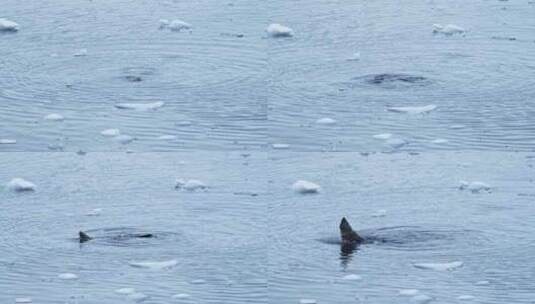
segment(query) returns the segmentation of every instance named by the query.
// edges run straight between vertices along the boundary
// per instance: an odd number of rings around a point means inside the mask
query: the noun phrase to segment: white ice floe
[[[377,139],[386,140],[391,138],[392,136],[392,134],[390,133],[383,133],[379,134],[373,135],[373,138]]]
[[[161,135],[163,136],[159,136],[158,139],[161,140],[172,140],[177,138],[177,136],[173,135]]]
[[[19,304],[24,303],[32,303],[32,298],[26,297],[20,297],[22,298],[17,298],[15,299],[15,303]]]
[[[126,135],[122,134],[124,135],[119,135],[113,138],[116,140],[116,141],[122,144],[128,144],[135,140],[136,140],[136,138],[129,135]]]
[[[58,275],[58,278],[64,280],[74,280],[78,279],[78,276],[76,274],[70,273],[63,273]]]
[[[463,301],[470,301],[475,299],[475,296],[469,295],[462,295],[460,296],[456,299]]]
[[[136,292],[137,291],[133,288],[118,288],[120,289],[116,289],[115,292],[119,294],[132,294]]]
[[[0,32],[15,32],[19,30],[19,24],[13,21],[7,19],[1,18],[0,19]]]
[[[88,216],[99,216],[101,214],[102,210],[101,208],[96,208],[94,209],[93,209],[89,211],[84,215]]]
[[[149,298],[149,296],[143,293],[139,292],[135,292],[127,295],[127,299],[136,302],[142,302]]]
[[[449,24],[444,26],[440,24],[433,24],[433,33],[439,33],[447,35],[460,34],[465,33],[465,29],[459,26],[453,24]]]
[[[160,261],[133,261],[129,262],[129,265],[133,267],[150,269],[155,270],[159,270],[172,268],[178,264],[177,260],[172,259],[174,260]]]
[[[16,144],[17,142],[16,140],[12,139],[0,139],[0,144]]]
[[[36,187],[35,184],[22,178],[14,178],[7,184],[7,188],[12,191],[18,192],[29,191],[34,191]]]
[[[298,180],[292,185],[292,189],[297,192],[302,194],[317,193],[319,192],[321,187],[319,185],[312,182],[307,181],[303,180]]]
[[[386,216],[387,211],[384,209],[380,209],[370,215],[373,217],[382,217]]]
[[[344,280],[357,281],[362,280],[362,277],[359,275],[354,274],[350,274],[343,277]]]
[[[176,294],[172,296],[172,298],[177,299],[186,299],[192,297],[188,294],[184,293],[178,293],[180,294]]]
[[[316,119],[316,124],[327,125],[331,125],[336,124],[336,120],[332,119],[333,118],[323,117],[325,118],[321,118],[317,120]]]
[[[173,20],[161,19],[159,22],[159,28],[162,29],[168,29],[172,31],[178,31],[187,30],[192,28],[191,24],[188,23],[178,19]]]
[[[461,261],[453,261],[455,262],[441,263],[416,263],[412,265],[415,267],[421,269],[431,270],[444,271],[450,271],[458,268],[463,266],[464,263]]]
[[[472,192],[473,193],[478,193],[482,191],[482,190],[486,191],[490,191],[491,190],[491,186],[483,182],[477,181],[469,182],[462,180],[460,183],[459,189],[462,190],[468,190]]]
[[[302,304],[315,304],[318,302],[314,299],[300,299],[299,303]]]
[[[393,138],[386,140],[384,143],[394,149],[398,149],[408,144],[408,143],[406,140],[398,138]]]
[[[480,280],[482,281],[478,281],[474,284],[477,286],[486,286],[490,284],[490,281],[486,280]]]
[[[401,289],[398,294],[401,296],[414,296],[420,293],[418,289]]]
[[[52,113],[52,114],[47,115],[43,118],[46,120],[55,121],[63,121],[64,119],[65,118],[61,115],[56,113]]]
[[[436,109],[437,107],[436,105],[430,104],[431,105],[421,106],[417,106],[411,107],[413,106],[403,107],[387,107],[387,110],[391,112],[401,113],[414,114],[418,114],[427,113],[432,111]]]
[[[289,37],[293,36],[293,31],[291,28],[284,26],[280,24],[272,23],[274,24],[271,24],[267,27],[266,32],[272,37]]]
[[[115,107],[119,109],[125,109],[143,111],[149,110],[153,110],[157,109],[161,107],[166,103],[162,102],[153,102],[151,103],[121,103],[115,104]]]
[[[427,295],[421,294],[420,295],[416,295],[411,298],[411,302],[417,303],[420,304],[424,304],[429,303],[434,300],[433,299],[433,298]]]
[[[432,140],[431,143],[438,144],[448,143],[447,142],[449,141],[446,139],[439,138]]]
[[[187,180],[187,181],[183,179],[176,179],[175,184],[175,188],[178,189],[184,189],[190,191],[194,191],[200,189],[206,189],[207,185],[203,182],[199,180],[193,179]]]
[[[120,135],[121,133],[119,129],[107,129],[100,132],[101,135],[107,137],[114,137]]]
[[[359,61],[361,57],[361,56],[360,52],[355,52],[353,55],[346,59],[349,61]]]
[[[82,57],[87,55],[88,53],[87,49],[82,49],[78,50],[77,52],[75,52],[73,56],[78,57]]]
[[[287,149],[291,146],[287,144],[285,144],[276,143],[272,145],[273,149]]]

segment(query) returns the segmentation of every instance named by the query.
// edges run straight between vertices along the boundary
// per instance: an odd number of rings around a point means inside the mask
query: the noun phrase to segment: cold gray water
[[[535,303],[535,244],[533,215],[535,194],[535,2],[510,0],[374,2],[366,1],[212,1],[59,0],[29,1],[2,0],[0,15],[0,303],[298,303]],[[338,226],[343,216],[367,242],[350,248],[341,246]],[[79,231],[92,237],[80,244]]]

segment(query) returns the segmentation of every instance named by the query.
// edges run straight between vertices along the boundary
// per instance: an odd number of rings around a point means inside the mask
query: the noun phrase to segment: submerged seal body
[[[151,233],[122,233],[112,237],[113,239],[118,240],[124,240],[136,238],[152,238],[156,236]],[[82,231],[79,231],[79,241],[80,243],[84,243],[94,239],[94,238],[90,236],[86,233]]]

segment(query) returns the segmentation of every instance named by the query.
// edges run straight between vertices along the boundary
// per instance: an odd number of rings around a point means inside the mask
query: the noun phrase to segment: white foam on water
[[[408,144],[408,143],[406,140],[398,138],[391,138],[385,141],[386,146],[387,145],[391,147],[391,148],[398,149]]]
[[[159,22],[159,29],[170,29],[168,30],[179,32],[184,30],[188,30],[192,28],[192,25],[184,21],[177,19],[172,20],[164,19],[160,19]]]
[[[432,140],[431,143],[438,144],[448,143],[447,142],[449,141],[446,139],[439,138]]]
[[[200,284],[204,284],[207,282],[203,279],[198,279],[191,281],[191,284],[202,285]]]
[[[380,209],[370,215],[373,217],[382,217],[386,216],[387,211],[384,209]]]
[[[483,280],[475,282],[475,285],[478,286],[486,286],[490,284],[490,281],[486,280]]]
[[[392,134],[390,133],[383,133],[379,134],[373,135],[373,138],[377,139],[386,140],[391,138],[392,136]]]
[[[115,104],[115,107],[119,109],[123,109],[134,110],[140,111],[155,110],[162,107],[166,103],[162,102],[154,102],[150,103],[121,103]]]
[[[114,137],[120,135],[121,133],[119,129],[107,129],[100,132],[101,135],[107,137]]]
[[[456,299],[463,301],[471,301],[476,299],[476,297],[471,295],[461,295]]]
[[[16,140],[12,139],[0,139],[0,144],[16,144],[17,142]]]
[[[58,275],[58,278],[64,280],[74,280],[78,279],[78,276],[76,274],[70,273],[63,273]]]
[[[321,187],[319,185],[309,181],[302,180],[298,180],[292,185],[292,189],[296,192],[303,194],[317,193],[319,192]]]
[[[61,115],[56,113],[52,113],[52,114],[47,115],[43,118],[46,120],[55,121],[63,121],[64,119],[65,118]]]
[[[177,265],[178,264],[177,260],[172,259],[174,260],[160,261],[133,261],[129,262],[129,265],[133,267],[140,268],[144,268],[148,269],[157,270],[169,269]]]
[[[463,266],[465,264],[461,261],[453,261],[455,262],[439,263],[416,263],[412,265],[415,267],[421,269],[431,270],[444,271],[450,271],[458,268]]]
[[[342,278],[345,280],[355,281],[358,281],[362,280],[362,277],[359,275],[354,274],[350,274],[345,276]]]
[[[360,52],[356,52],[354,53],[348,58],[346,59],[349,61],[359,61],[361,57],[361,56]]]
[[[317,120],[316,119],[316,124],[329,125],[331,125],[336,124],[336,120],[332,119],[333,118],[323,117],[325,118],[321,118]]]
[[[34,191],[36,187],[35,184],[22,178],[14,178],[7,184],[7,188],[12,191],[18,192],[29,191]]]
[[[468,190],[472,192],[473,193],[478,193],[482,191],[482,190],[486,191],[490,191],[491,190],[491,186],[483,182],[477,181],[469,182],[462,180],[461,179],[459,189],[462,190]]]
[[[418,106],[398,107],[387,107],[387,111],[398,113],[417,114],[421,114],[430,112],[436,109],[438,107],[435,105],[429,104],[431,105],[422,106]]]
[[[186,180],[182,179],[176,179],[175,184],[175,188],[178,189],[184,189],[190,191],[194,191],[200,189],[206,189],[207,185],[203,182],[199,180],[193,179]]]
[[[186,299],[192,297],[188,294],[184,293],[178,293],[180,294],[176,294],[172,296],[172,298],[179,299]]]
[[[163,136],[159,136],[158,139],[161,140],[172,140],[177,138],[177,136],[173,135],[161,135]]]
[[[455,125],[450,125],[449,128],[452,129],[462,129],[466,127],[465,125],[459,124],[453,124]]]
[[[401,289],[398,294],[401,296],[411,296],[411,297],[416,295],[419,294],[419,290],[417,289]]]
[[[132,294],[136,292],[137,291],[133,288],[118,288],[120,289],[116,289],[115,292],[119,294]]]
[[[289,37],[293,36],[293,30],[290,28],[280,24],[275,23],[271,24],[266,28],[266,32],[267,32],[269,36],[277,38],[278,37]]]
[[[22,298],[17,298],[15,299],[15,303],[32,303],[32,298],[26,297],[20,297]]]

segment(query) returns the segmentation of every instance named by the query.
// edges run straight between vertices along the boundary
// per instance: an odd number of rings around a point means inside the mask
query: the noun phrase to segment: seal
[[[341,221],[339,226],[340,230],[342,244],[345,245],[356,245],[361,243],[365,240],[356,232],[355,232],[344,216]]]
[[[151,238],[156,237],[151,233],[126,233],[124,234],[120,234],[113,237],[117,240],[122,240],[134,238]],[[80,243],[84,243],[89,241],[93,239],[94,238],[88,235],[88,234],[82,231],[79,231],[79,241]]]

